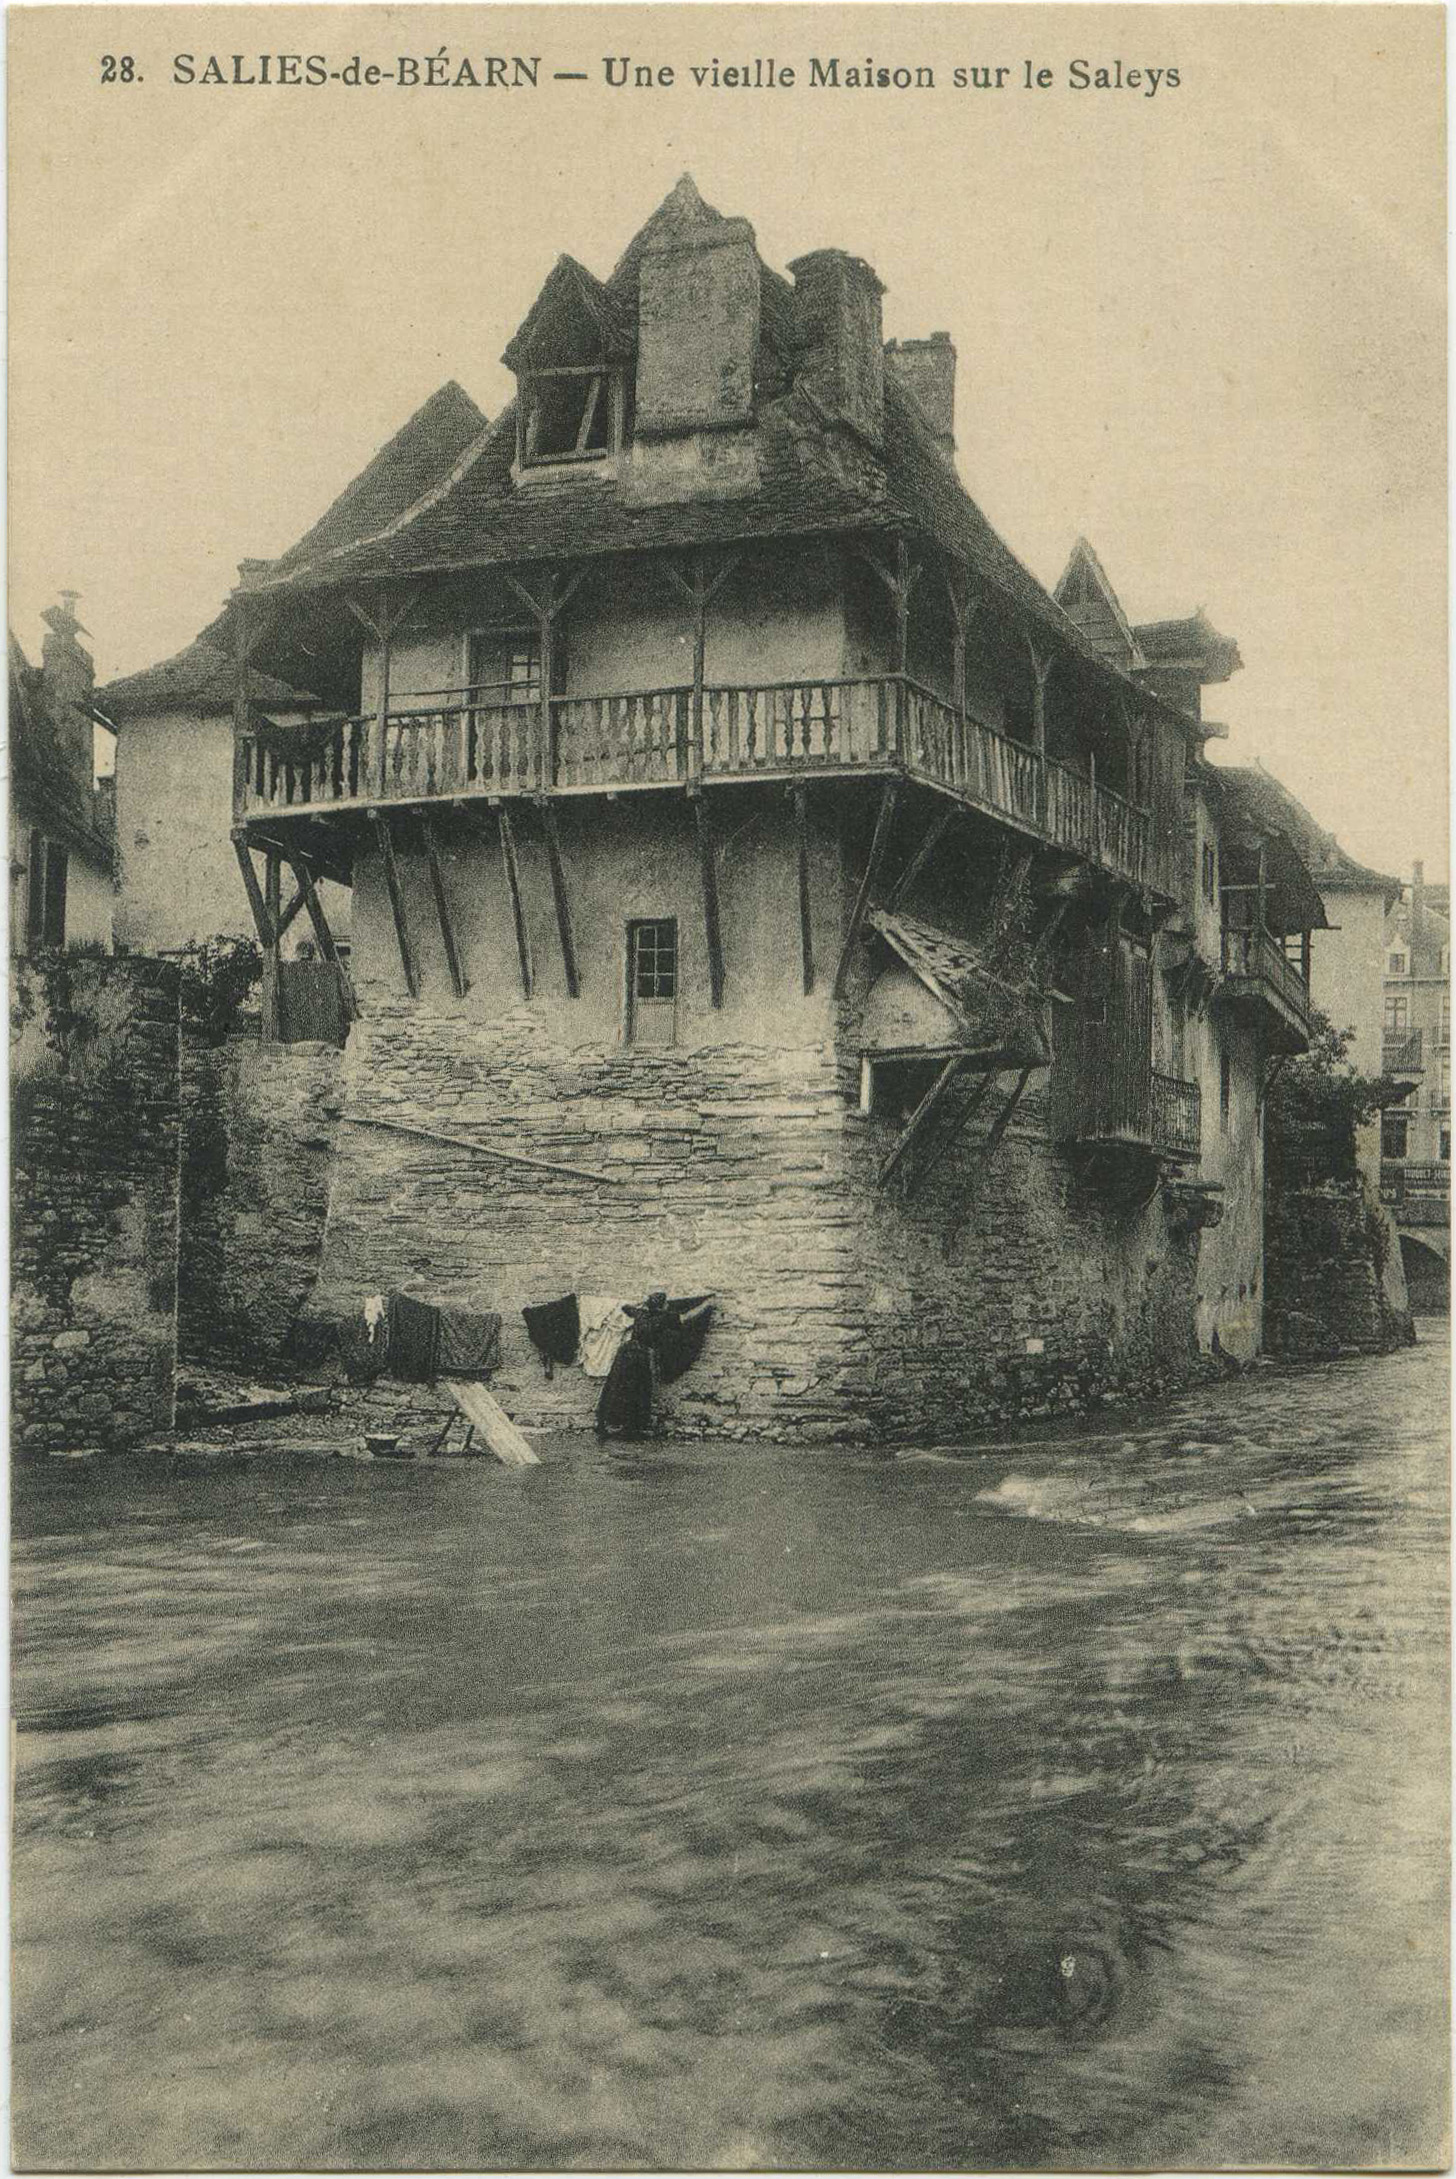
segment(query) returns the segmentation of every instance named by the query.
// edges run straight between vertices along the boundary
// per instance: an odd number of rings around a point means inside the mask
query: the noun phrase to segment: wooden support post
[[[901,875],[897,878],[886,899],[885,907],[892,912],[905,899],[948,828],[955,814],[954,807],[945,807],[939,811]]]
[[[1301,932],[1300,963],[1301,976],[1307,988],[1310,984],[1312,963],[1311,932],[1307,929]]]
[[[877,880],[892,826],[897,798],[896,784],[892,779],[883,790],[869,854],[853,906],[838,962],[833,988],[835,998],[841,997],[854,949],[858,940],[871,889]]]
[[[1033,1070],[1029,1067],[1022,1070],[1014,1088],[995,1120],[975,1161],[971,1173],[948,1222],[943,1240],[943,1253],[947,1262],[951,1259],[956,1241],[968,1215],[982,1178],[992,1160],[1014,1112],[1024,1092]]]
[[[418,602],[422,586],[416,585],[402,601],[391,607],[387,585],[380,584],[372,612],[352,597],[345,597],[346,607],[378,645],[378,728],[372,777],[367,784],[367,791],[377,798],[384,798],[387,786],[387,720],[389,703],[392,640]]]
[[[234,846],[260,945],[265,955],[273,941],[273,934],[268,918],[262,890],[259,885],[250,850],[244,837],[235,835]]]
[[[861,548],[860,555],[879,577],[890,593],[896,621],[896,702],[895,709],[897,742],[896,755],[903,759],[905,752],[906,691],[909,657],[909,622],[911,597],[922,570],[920,564],[910,562],[908,543],[902,534],[896,537],[896,556],[894,572],[885,567],[874,552]]]
[[[569,900],[566,888],[554,805],[543,799],[539,806],[544,834],[566,985],[569,996],[575,1000],[579,995],[579,976]]]
[[[235,823],[241,823],[244,818],[250,785],[251,717],[249,662],[251,647],[248,611],[240,598],[234,606],[233,644],[236,673],[234,693],[233,814]]]
[[[281,857],[276,849],[269,847],[265,852],[264,900],[271,937],[265,951],[261,992],[262,1004],[262,1034],[265,1041],[279,1041],[282,1031],[282,1000],[280,970],[281,876]]]
[[[721,558],[715,574],[708,575],[709,556],[700,549],[691,556],[686,575],[670,558],[662,562],[670,580],[693,609],[693,677],[690,736],[687,759],[687,779],[690,790],[695,790],[703,763],[706,659],[706,608],[736,568],[742,555],[733,551]]]
[[[1038,645],[1028,634],[1025,639],[1033,676],[1033,731],[1035,747],[1044,758],[1046,750],[1046,687],[1054,662],[1054,654]]]
[[[305,907],[305,894],[300,886],[295,892],[286,909],[282,910],[277,923],[277,934],[280,941]]]
[[[388,817],[381,812],[375,815],[374,823],[393,916],[402,968],[408,993],[412,997],[418,997],[419,985],[418,972],[396,860],[393,838]]]
[[[965,1064],[961,1054],[956,1054],[945,1063],[914,1109],[908,1121],[881,1164],[876,1184],[883,1189],[894,1174],[925,1124],[943,1101]]]
[[[1267,895],[1265,842],[1261,839],[1258,846],[1257,879],[1257,899],[1256,928],[1259,935],[1256,945],[1262,945],[1262,939],[1266,924],[1266,905]],[[1252,973],[1258,973],[1256,967]]]
[[[725,982],[715,851],[705,800],[699,795],[693,803],[699,855],[710,978],[711,999],[715,1009],[722,1008]]]
[[[290,857],[290,863],[312,923],[322,956],[333,968],[338,979],[346,1018],[352,1020],[359,1018],[360,1011],[348,969],[339,954],[310,870],[301,857]]]
[[[556,622],[583,579],[581,571],[565,578],[555,566],[546,568],[539,577],[535,594],[507,570],[503,571],[506,584],[527,607],[536,621],[540,656],[540,688],[536,760],[536,788],[542,795],[553,791],[555,782],[554,713],[554,647]]]
[[[434,825],[427,814],[420,820],[431,884],[444,950],[456,998],[464,998],[468,989],[468,980],[464,974],[446,893]]]
[[[796,784],[792,791],[795,822],[797,857],[798,897],[803,993],[807,996],[813,992],[815,980],[815,969],[813,949],[807,808],[807,788],[802,784]]]
[[[523,994],[528,1002],[533,996],[534,978],[530,939],[522,899],[514,833],[508,809],[503,802],[498,811],[501,850],[516,940]]]

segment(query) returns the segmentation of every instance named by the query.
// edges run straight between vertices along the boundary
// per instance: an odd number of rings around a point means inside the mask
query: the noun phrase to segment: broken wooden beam
[[[373,1128],[425,1140],[504,1162],[574,1178],[622,1186],[631,1176],[572,1166],[504,1149],[497,1145],[472,1140],[402,1122],[346,1113],[343,1117],[349,1125]]]
[[[569,900],[566,889],[555,811],[551,803],[543,799],[540,808],[565,978],[568,994],[573,1000],[579,996],[579,975]]]
[[[815,977],[812,931],[807,805],[807,789],[802,783],[793,788],[797,858],[798,896],[802,978],[802,989],[805,996],[813,993]]]
[[[884,1188],[905,1157],[926,1123],[947,1095],[953,1083],[963,1071],[964,1061],[958,1053],[945,1062],[935,1079],[916,1105],[909,1119],[881,1164],[877,1178],[877,1186]]]
[[[850,961],[861,930],[871,891],[878,877],[886,848],[897,802],[897,786],[892,780],[883,790],[869,854],[853,906],[839,957],[833,988],[835,999],[842,997]]]
[[[906,897],[957,813],[955,807],[951,806],[940,811],[921,841],[910,861],[892,887],[886,898],[885,908],[893,912]]]
[[[997,1115],[973,1164],[971,1172],[947,1222],[943,1242],[943,1254],[947,1262],[951,1259],[956,1241],[969,1213],[984,1174],[991,1162],[1030,1078],[1032,1068],[1026,1067],[1021,1072],[1014,1087],[1001,1110]]]
[[[699,856],[710,978],[711,1001],[715,1009],[722,1009],[725,979],[714,841],[704,800],[700,795],[693,802]]]
[[[530,939],[521,892],[514,831],[508,809],[503,801],[497,812],[501,850],[516,941],[523,995],[528,1001],[533,997],[534,975]]]
[[[376,813],[374,822],[393,918],[400,957],[407,990],[411,997],[417,997],[419,990],[418,971],[395,854],[394,844],[388,817],[382,813]]]
[[[447,897],[434,827],[429,817],[425,815],[421,821],[429,875],[444,950],[456,998],[464,998],[468,989],[468,981],[464,973]]]
[[[445,1378],[444,1383],[460,1411],[503,1464],[516,1467],[540,1465],[540,1459],[523,1434],[492,1395],[479,1383]]]

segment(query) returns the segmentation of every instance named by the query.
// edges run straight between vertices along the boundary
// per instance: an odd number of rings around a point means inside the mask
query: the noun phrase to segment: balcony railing
[[[1421,1071],[1423,1064],[1423,1032],[1418,1029],[1413,1031],[1384,1032],[1382,1047],[1382,1065],[1386,1072]]]
[[[1155,1072],[1152,1076],[1152,1134],[1154,1147],[1171,1155],[1197,1158],[1201,1152],[1201,1091],[1199,1083],[1166,1076]]]
[[[1141,883],[1149,878],[1150,822],[1147,812],[1038,751],[954,710],[921,685],[897,676],[703,688],[701,735],[695,732],[693,689],[683,686],[612,695],[571,695],[551,699],[548,726],[540,703],[475,702],[472,691],[442,692],[440,702],[340,720],[290,744],[277,735],[243,737],[237,749],[238,819],[392,803],[691,784],[695,781],[908,771],[1052,844]]]
[[[1268,987],[1302,1023],[1308,1019],[1310,1001],[1308,987],[1297,963],[1286,955],[1277,937],[1261,927],[1235,928],[1225,926],[1222,936],[1222,964],[1225,975],[1238,981]]]

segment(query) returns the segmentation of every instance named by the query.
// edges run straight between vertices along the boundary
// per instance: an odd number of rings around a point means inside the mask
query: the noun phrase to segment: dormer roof
[[[1136,670],[1147,663],[1128,619],[1095,550],[1087,539],[1079,536],[1052,595],[1104,655],[1125,670]]]
[[[1192,616],[1136,625],[1131,632],[1144,653],[1148,668],[1162,671],[1181,670],[1193,672],[1202,685],[1226,681],[1244,665],[1236,641],[1217,632],[1201,605]]]

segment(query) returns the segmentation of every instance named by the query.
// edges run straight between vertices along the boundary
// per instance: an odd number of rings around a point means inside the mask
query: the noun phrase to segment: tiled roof
[[[781,275],[761,264],[761,328],[779,371],[762,372],[757,431],[761,487],[745,497],[686,499],[646,505],[596,473],[517,488],[511,476],[516,428],[514,404],[459,454],[452,471],[441,466],[409,510],[395,509],[367,536],[350,493],[282,561],[249,569],[248,590],[309,589],[347,581],[750,540],[909,529],[927,538],[980,576],[1101,675],[1121,676],[1001,539],[948,464],[919,405],[891,379],[885,384],[883,459],[837,445],[812,399],[800,389],[784,391],[799,344],[793,289]],[[720,220],[685,177],[627,248],[607,283],[592,282],[635,316],[641,258],[654,240]],[[386,449],[359,481],[361,486],[392,450]],[[348,504],[349,521],[332,520]]]
[[[1201,680],[1226,680],[1243,665],[1236,641],[1217,632],[1201,607],[1191,616],[1134,626],[1131,632],[1151,668],[1197,661],[1202,669]]]
[[[1250,768],[1212,765],[1207,768],[1211,776],[1238,796],[1241,812],[1291,840],[1315,885],[1321,889],[1380,890],[1388,904],[1399,896],[1400,884],[1396,878],[1358,863],[1279,780],[1259,766]]]
[[[983,1048],[989,1043],[1000,1043],[1020,1065],[1044,1064],[1048,1056],[1034,1009],[1034,993],[1023,994],[990,972],[978,950],[918,918],[872,908],[866,919],[932,995],[948,1010],[968,1048]]]
[[[373,535],[403,513],[442,479],[487,426],[487,418],[470,397],[453,379],[439,388],[387,442],[309,530],[273,564],[274,569],[297,567]]]
[[[202,637],[175,656],[130,676],[120,678],[95,693],[96,708],[113,721],[176,712],[204,715],[231,711],[236,683],[236,667],[228,651]],[[319,699],[256,670],[250,676],[250,691],[256,702],[297,709],[315,706]]]

